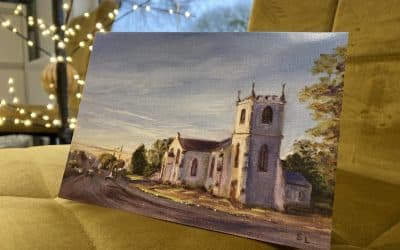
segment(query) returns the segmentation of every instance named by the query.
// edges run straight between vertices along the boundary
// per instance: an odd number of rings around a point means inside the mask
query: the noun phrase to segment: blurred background
[[[70,142],[77,121],[76,117],[85,82],[87,66],[92,48],[93,39],[98,32],[245,32],[252,4],[252,0],[146,0],[142,1],[122,0],[0,0],[0,73],[0,147],[22,147],[51,144],[64,144]]]

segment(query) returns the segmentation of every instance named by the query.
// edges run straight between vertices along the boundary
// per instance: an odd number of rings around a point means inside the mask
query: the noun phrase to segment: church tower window
[[[178,164],[180,159],[180,155],[181,153],[180,149],[178,149],[176,154],[175,163]]]
[[[259,152],[258,167],[258,171],[267,172],[268,166],[268,154],[269,154],[267,145],[263,145],[260,150]]]
[[[240,150],[240,146],[239,142],[236,146],[235,155],[234,163],[234,167],[237,168],[239,167],[239,160]]]
[[[214,176],[213,175],[215,164],[215,157],[213,157],[211,162],[209,176],[210,177]]]
[[[264,108],[262,115],[262,123],[265,124],[271,124],[273,119],[273,111],[271,107],[269,106],[268,106]]]
[[[240,124],[244,124],[245,123],[246,115],[246,109],[242,109],[241,111],[240,118]]]
[[[198,161],[195,157],[195,159],[193,159],[190,173],[192,177],[193,176],[196,176],[197,174]]]

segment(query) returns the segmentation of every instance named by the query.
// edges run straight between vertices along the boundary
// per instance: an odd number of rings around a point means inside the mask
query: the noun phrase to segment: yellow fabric
[[[67,200],[56,197],[59,189],[64,169],[69,146],[48,146],[23,149],[0,149],[0,250],[19,249],[138,249],[276,249],[264,243],[233,236],[162,221],[113,209],[90,205]]]
[[[341,126],[342,131],[334,213],[333,249],[400,249],[400,169],[396,154],[400,146],[400,108],[399,77],[400,71],[400,29],[398,29],[400,17],[400,6],[397,0],[374,1],[370,0],[255,0],[249,27],[249,31],[350,31],[349,59],[346,67],[344,107]],[[51,146],[25,149],[0,149],[0,249],[282,249],[282,247],[228,235],[161,221],[112,209],[104,208],[56,198],[69,146]]]
[[[341,136],[333,224],[333,249],[400,249],[400,165],[397,157],[400,146],[400,32],[399,24],[400,16],[400,5],[398,0],[377,1],[373,0],[301,0],[255,0],[251,20],[249,24],[249,31],[346,31],[350,32],[345,78],[345,90],[341,126]]]

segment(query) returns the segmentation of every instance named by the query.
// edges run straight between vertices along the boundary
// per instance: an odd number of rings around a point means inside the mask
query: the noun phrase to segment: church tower
[[[242,100],[238,94],[234,130],[232,137],[232,155],[231,164],[232,168],[231,179],[230,196],[245,204],[269,207],[275,207],[275,198],[274,191],[277,181],[281,176],[277,170],[278,165],[280,165],[280,148],[282,136],[282,122],[284,106],[286,102],[284,90],[285,85],[282,86],[282,92],[280,96],[274,95],[256,95],[253,82],[251,95]]]

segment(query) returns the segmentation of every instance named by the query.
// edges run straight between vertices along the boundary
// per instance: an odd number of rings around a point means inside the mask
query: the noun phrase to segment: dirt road
[[[237,216],[201,207],[192,206],[179,203],[166,199],[157,197],[146,193],[136,188],[127,185],[127,181],[119,181],[118,183],[112,180],[104,180],[105,173],[101,173],[91,177],[84,177],[84,175],[64,177],[59,196],[65,198],[108,207],[121,209],[143,215],[174,222],[242,236],[246,236],[254,239],[292,246],[305,249],[329,249],[330,239],[329,233],[321,230],[283,225],[263,220],[251,219],[241,216]]]

